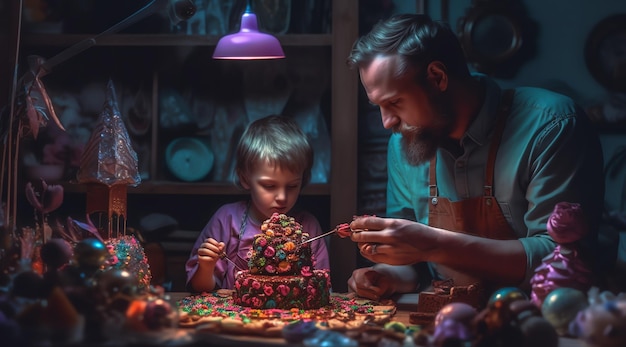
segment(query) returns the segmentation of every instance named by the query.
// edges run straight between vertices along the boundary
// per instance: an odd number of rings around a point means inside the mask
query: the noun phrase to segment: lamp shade
[[[250,11],[246,10],[242,16],[241,28],[238,33],[227,35],[220,39],[215,49],[213,56],[214,59],[237,59],[241,60],[264,59],[277,59],[285,57],[283,50],[277,38],[269,34],[262,33],[258,31],[258,25],[256,15]]]

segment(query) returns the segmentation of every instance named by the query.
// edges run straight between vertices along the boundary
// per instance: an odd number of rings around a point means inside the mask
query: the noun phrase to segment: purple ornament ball
[[[56,270],[69,263],[73,255],[72,247],[68,242],[63,239],[59,238],[53,238],[44,244],[41,249],[41,258],[48,268],[48,270]]]
[[[469,326],[474,318],[478,313],[476,309],[470,305],[466,303],[460,302],[454,302],[443,306],[437,314],[434,321],[434,326],[436,327],[442,322],[447,319],[450,319],[463,324],[464,325]]]

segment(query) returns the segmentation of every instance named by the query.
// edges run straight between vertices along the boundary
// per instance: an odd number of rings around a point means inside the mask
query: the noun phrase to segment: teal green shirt
[[[538,88],[523,87],[517,89],[502,137],[495,164],[494,183],[494,194],[504,215],[522,243],[527,255],[526,280],[519,286],[528,289],[530,279],[543,257],[553,251],[555,244],[547,232],[546,223],[556,204],[560,202],[580,203],[591,222],[589,242],[595,242],[604,199],[604,182],[602,153],[599,140],[585,113],[568,97]],[[479,114],[460,141],[461,151],[455,154],[440,147],[437,154],[437,182],[440,196],[454,201],[482,195],[486,162],[501,93],[499,86],[492,80],[476,73],[475,77],[486,86],[486,98]],[[388,147],[387,215],[428,223],[429,163],[413,166],[406,162],[400,143],[401,134],[391,134]]]

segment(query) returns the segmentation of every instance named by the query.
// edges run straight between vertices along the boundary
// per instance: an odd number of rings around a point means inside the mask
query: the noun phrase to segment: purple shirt
[[[240,231],[243,217],[247,207],[247,201],[241,201],[221,206],[211,218],[198,237],[192,249],[190,257],[186,263],[187,285],[198,269],[198,249],[205,240],[210,237],[225,243],[225,251],[229,259],[233,261],[242,269],[248,269],[249,252],[255,235],[260,233],[260,223],[248,217],[246,224],[240,239]],[[239,269],[226,260],[219,260],[215,266],[214,275],[217,288],[234,289],[234,276]],[[306,211],[299,211],[288,214],[303,226],[303,231],[313,237],[323,233],[318,221],[312,214]],[[323,238],[312,242],[311,248],[315,258],[314,269],[330,269],[330,264],[326,244]]]

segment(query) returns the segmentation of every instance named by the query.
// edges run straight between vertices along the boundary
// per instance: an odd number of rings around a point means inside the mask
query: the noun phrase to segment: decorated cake
[[[237,273],[235,281],[235,292],[233,296],[234,303],[238,305],[262,309],[289,309],[293,308],[304,309],[314,309],[329,305],[330,296],[330,277],[327,270],[318,270],[314,268],[315,260],[309,243],[305,243],[309,238],[308,233],[304,232],[301,225],[294,218],[281,214],[275,213],[261,224],[261,233],[255,235],[248,264],[249,269]]]

